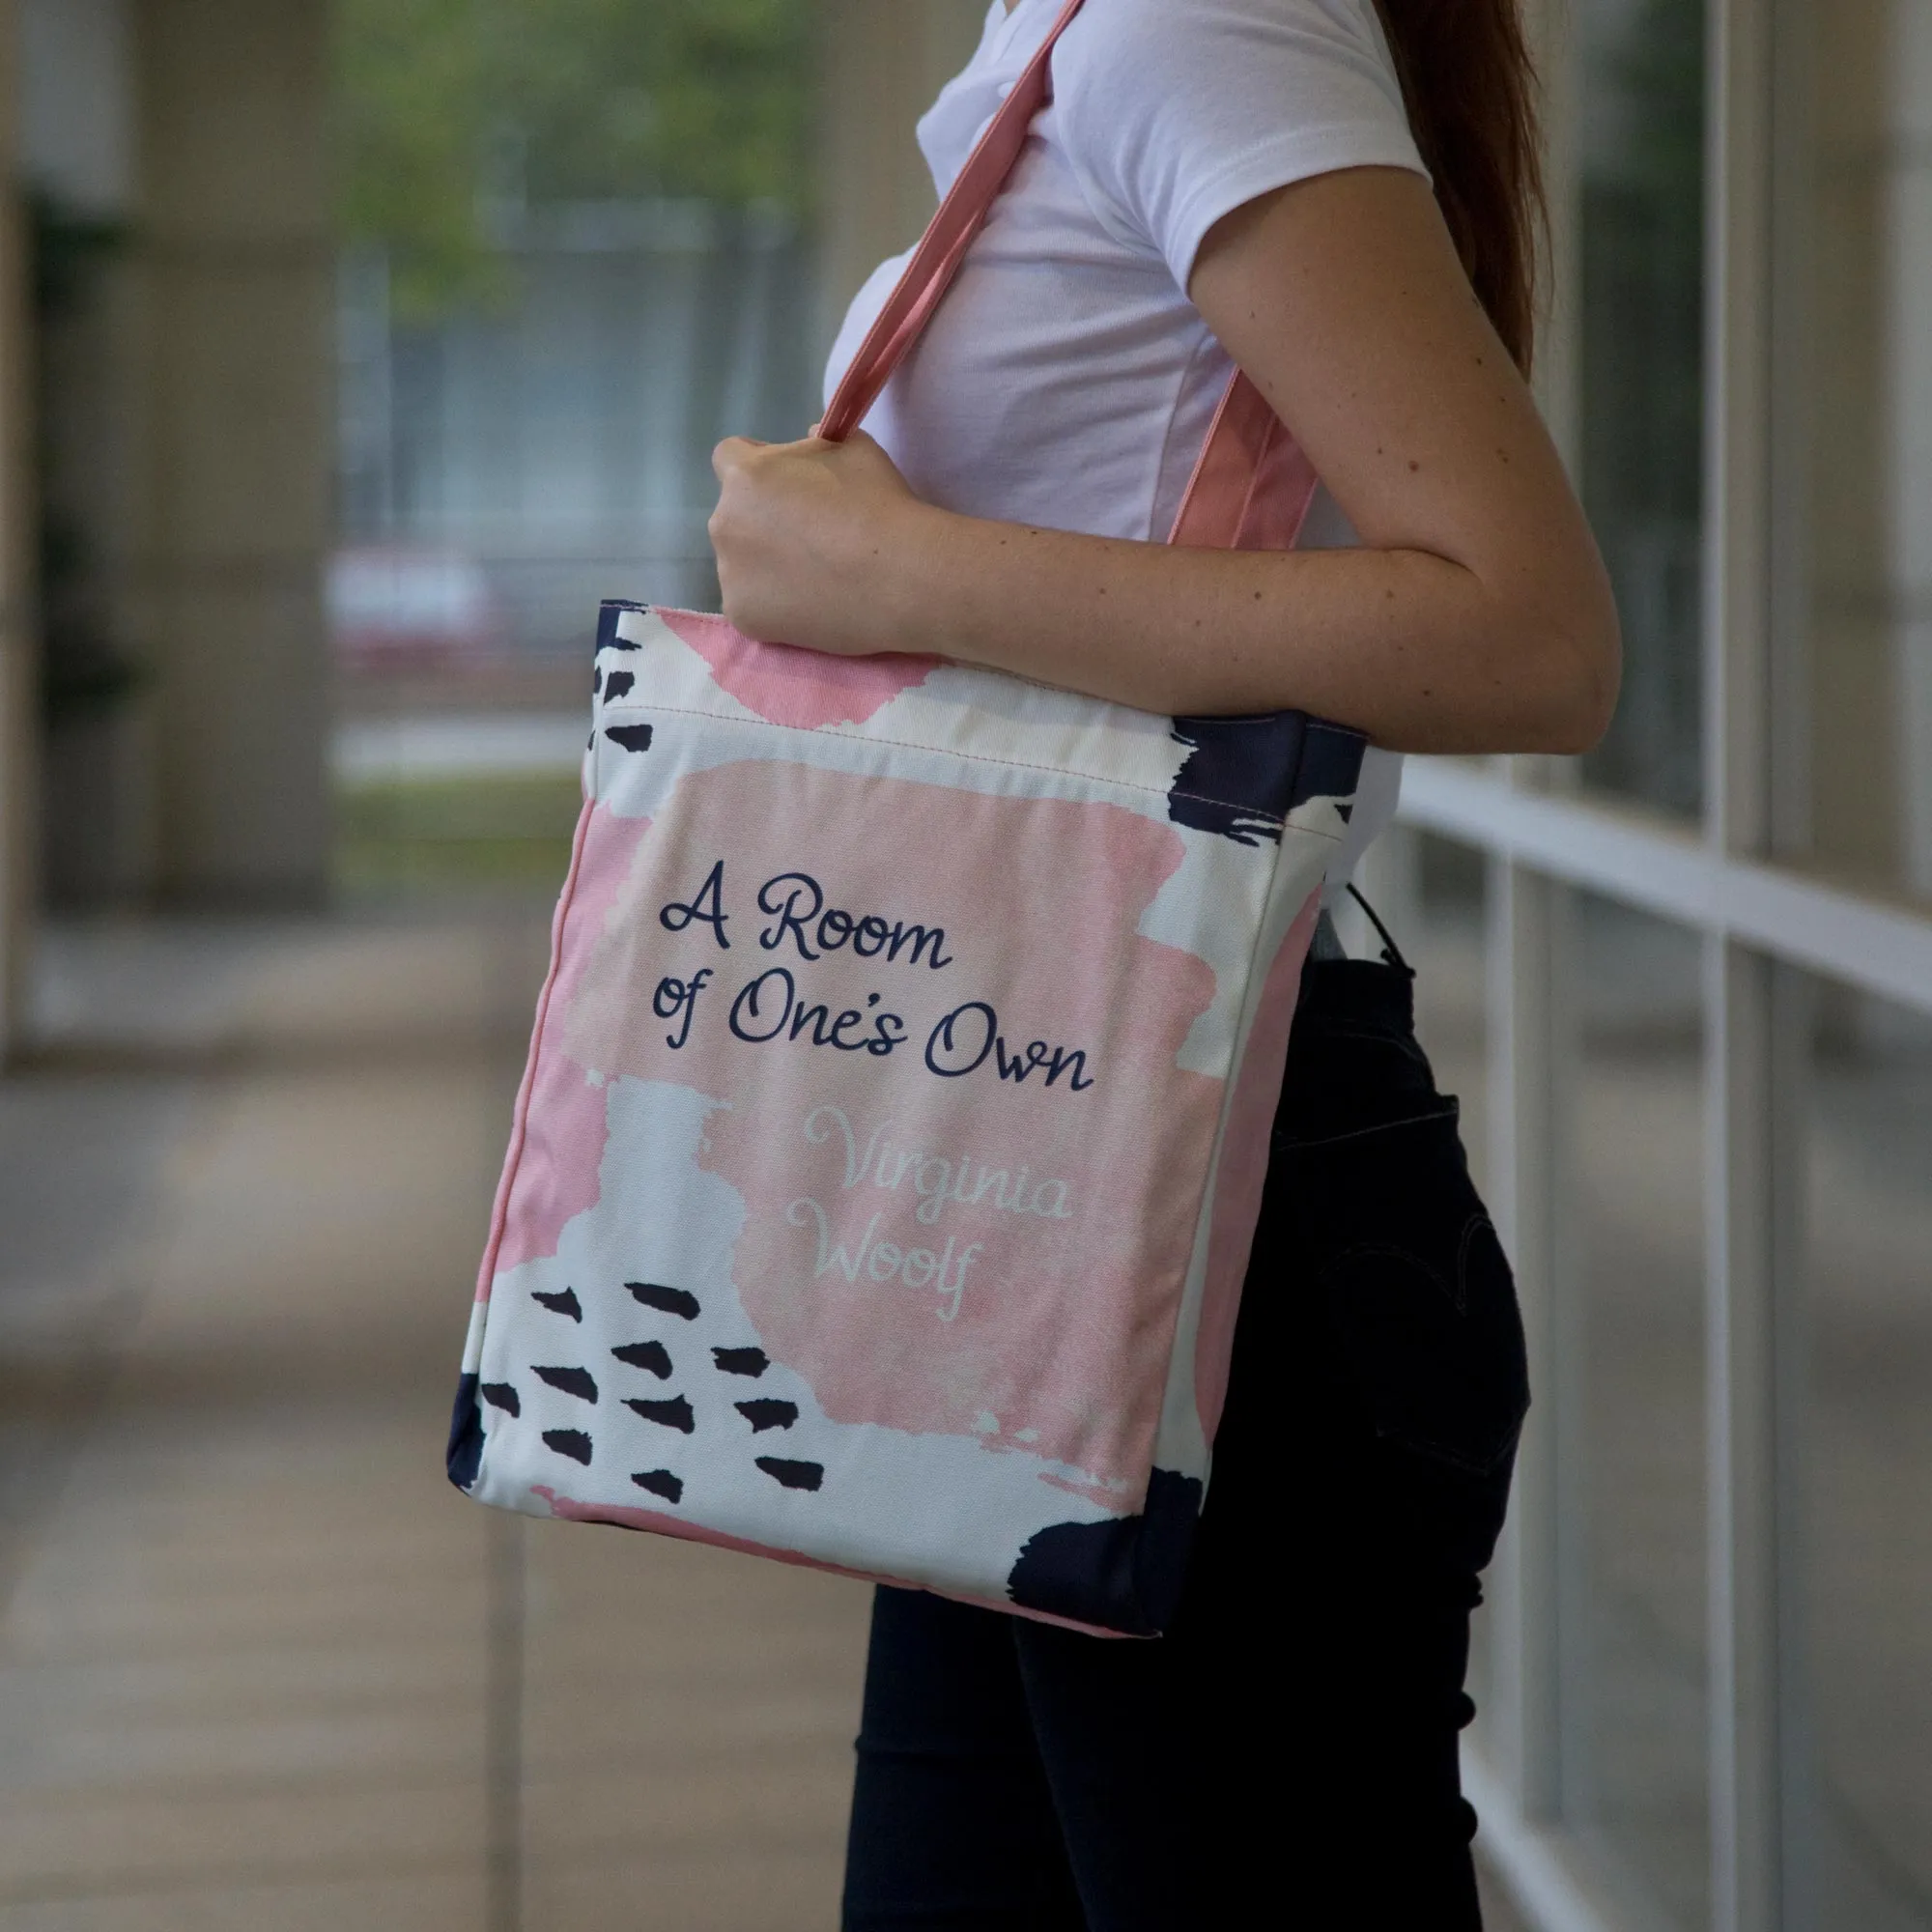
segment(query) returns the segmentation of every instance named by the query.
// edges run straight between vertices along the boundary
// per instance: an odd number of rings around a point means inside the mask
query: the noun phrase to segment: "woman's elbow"
[[[1613,600],[1605,584],[1600,597],[1582,598],[1584,608],[1552,624],[1546,615],[1535,627],[1536,637],[1530,647],[1537,672],[1523,681],[1536,698],[1522,722],[1530,741],[1515,748],[1526,752],[1571,756],[1586,754],[1602,741],[1614,716],[1621,684],[1622,650],[1620,627]]]

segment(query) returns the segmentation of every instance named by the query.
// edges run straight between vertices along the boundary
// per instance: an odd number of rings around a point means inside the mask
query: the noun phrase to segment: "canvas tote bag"
[[[602,611],[583,807],[482,1268],[451,1433],[449,1475],[483,1502],[542,1516],[629,1526],[906,1584],[1104,1634],[1156,1634],[1174,1611],[1207,1482],[1302,962],[1361,767],[1361,736],[1297,714],[1174,720],[924,656],[845,659],[749,641],[720,617],[613,602]],[[849,434],[934,310],[1049,95],[1048,54],[1075,0],[980,142],[852,367],[824,433]],[[1294,541],[1317,479],[1252,384],[1238,378],[1224,401],[1174,534],[1179,544],[1283,548]]]

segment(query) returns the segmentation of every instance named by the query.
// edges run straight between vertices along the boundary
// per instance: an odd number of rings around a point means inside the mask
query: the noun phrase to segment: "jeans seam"
[[[1302,1138],[1275,1129],[1272,1135],[1273,1146],[1280,1151],[1303,1151],[1357,1141],[1403,1127],[1447,1120],[1452,1122],[1460,1120],[1460,1104],[1453,1096],[1448,1096],[1442,1103],[1431,1111],[1409,1115],[1338,1134]]]
[[[1379,1258],[1406,1263],[1430,1278],[1460,1316],[1466,1319],[1466,1295],[1461,1292],[1461,1282],[1451,1282],[1441,1269],[1412,1249],[1393,1243],[1369,1241],[1355,1243],[1331,1255],[1322,1266],[1321,1277],[1325,1286],[1333,1286],[1334,1273],[1344,1263],[1360,1258]],[[1464,1228],[1459,1246],[1459,1260],[1465,1251],[1468,1229]]]

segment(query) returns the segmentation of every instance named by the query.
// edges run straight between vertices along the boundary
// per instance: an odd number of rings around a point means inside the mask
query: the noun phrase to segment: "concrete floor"
[[[611,1931],[805,1932],[833,1926],[867,1597],[853,1583],[661,1541],[493,1517],[449,1491],[441,1472],[443,1415],[545,935],[540,908],[394,922],[86,928],[56,936],[48,959],[41,1049],[0,1091],[0,1932]]]
[[[855,1584],[675,1545],[495,1519],[449,1491],[440,1471],[443,1414],[544,937],[540,914],[434,923],[89,931],[62,942],[42,1053],[0,1093],[10,1452],[6,1547],[14,1585],[0,1632],[0,1926],[11,1932],[339,1928],[807,1928],[833,1925],[867,1597]]]

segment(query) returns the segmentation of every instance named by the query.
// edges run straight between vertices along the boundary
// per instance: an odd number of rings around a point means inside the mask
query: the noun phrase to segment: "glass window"
[[[1589,782],[1686,814],[1700,810],[1701,675],[1699,642],[1703,385],[1703,0],[1581,0],[1582,87],[1580,237],[1581,481],[1583,497],[1613,581],[1624,629],[1625,681],[1619,712],[1604,744],[1584,761]]]
[[[1810,1829],[1812,1899],[1801,1921],[1833,1932],[1923,1932],[1932,1927],[1932,1548],[1925,1503],[1932,1491],[1932,1020],[1832,984],[1814,992],[1807,1124],[1806,1246],[1809,1289],[1804,1410],[1797,1426],[1806,1471],[1808,1690]]]
[[[1792,394],[1803,398],[1802,443],[1808,471],[1793,497],[1791,529],[1779,533],[1808,638],[1808,676],[1792,701],[1809,715],[1809,806],[1788,838],[1825,869],[1932,896],[1932,12],[1919,0],[1835,0],[1827,28],[1820,17],[1782,109],[1799,182],[1784,210],[1785,278],[1804,353]]]
[[[1564,1553],[1564,1810],[1639,1904],[1635,1918],[1700,1929],[1708,1919],[1703,1105],[1700,943],[1695,935],[1606,902],[1578,896],[1573,931],[1577,1014],[1573,1291],[1558,1321],[1558,1435],[1564,1457],[1563,1524],[1577,1532]]]
[[[327,582],[336,673],[337,883],[355,894],[558,885],[575,817],[597,605],[612,596],[715,610],[719,591],[704,525],[716,497],[709,452],[727,432],[780,440],[801,434],[815,416],[815,248],[810,224],[817,56],[807,0],[683,0],[564,6],[539,0],[406,7],[389,0],[344,0],[334,12],[340,236],[339,540]],[[917,108],[909,98],[885,103],[907,126]]]

